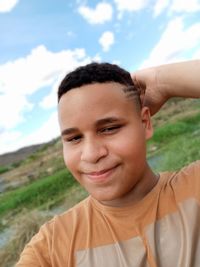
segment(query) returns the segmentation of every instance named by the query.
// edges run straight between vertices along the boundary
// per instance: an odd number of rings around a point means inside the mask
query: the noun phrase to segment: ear
[[[148,107],[142,107],[141,112],[141,118],[143,126],[145,130],[145,134],[146,140],[150,139],[152,137],[153,133],[153,129],[151,119],[150,111]]]

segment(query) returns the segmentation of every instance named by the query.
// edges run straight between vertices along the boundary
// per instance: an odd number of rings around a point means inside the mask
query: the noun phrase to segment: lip
[[[95,172],[84,173],[87,177],[87,178],[93,182],[100,183],[104,182],[108,180],[112,174],[116,169],[119,165],[117,165],[111,168]]]

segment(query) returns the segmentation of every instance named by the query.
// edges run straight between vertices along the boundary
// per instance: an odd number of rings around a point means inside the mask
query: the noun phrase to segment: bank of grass
[[[190,133],[191,133],[199,129],[200,125],[200,112],[192,116],[188,116],[177,121],[172,123],[167,123],[157,129],[156,130],[153,137],[150,142],[151,143],[157,143],[161,144],[169,142],[171,140],[176,137],[176,138],[180,136],[180,135],[184,135]]]
[[[0,174],[2,174],[10,170],[12,168],[8,166],[0,166]]]
[[[200,140],[199,136],[187,135],[183,137],[180,137],[176,140],[172,142],[168,145],[167,151],[164,152],[164,156],[162,160],[157,168],[161,170],[177,170],[184,166],[188,165],[188,164],[197,160],[200,160]],[[200,135],[200,130],[199,133]]]
[[[150,162],[156,159],[153,164],[156,171],[175,170],[179,169],[184,166],[192,162],[200,159],[200,112],[192,116],[188,116],[179,120],[176,122],[165,124],[156,130],[153,137],[148,144],[148,153]]]
[[[44,205],[48,205],[49,203],[53,204],[64,199],[66,192],[73,186],[77,184],[71,174],[65,170],[60,171],[54,175],[48,176],[32,183],[15,190],[0,195],[0,216],[2,216],[9,212],[15,213],[20,211],[25,208],[31,209],[40,207]]]
[[[7,267],[15,266],[14,265],[17,261],[24,247],[35,233],[37,233],[40,227],[43,223],[51,218],[51,216],[47,215],[45,215],[37,211],[31,211],[31,212],[23,214],[19,217],[17,219],[17,223],[15,219],[13,230],[13,234],[11,239],[9,243],[4,247],[0,250],[0,266]]]

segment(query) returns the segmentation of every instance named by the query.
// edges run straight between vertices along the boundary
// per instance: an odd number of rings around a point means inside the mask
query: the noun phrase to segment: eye
[[[106,133],[111,134],[117,132],[117,130],[121,128],[123,126],[119,125],[112,125],[114,126],[109,126],[104,128],[100,130],[100,133]]]
[[[81,140],[82,136],[81,135],[77,135],[75,136],[70,137],[63,139],[67,142],[72,143],[77,143]]]

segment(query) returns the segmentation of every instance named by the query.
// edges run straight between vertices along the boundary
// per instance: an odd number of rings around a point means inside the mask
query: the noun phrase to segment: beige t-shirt
[[[36,234],[25,248],[16,267],[50,267],[48,266],[57,267],[131,267],[200,267],[200,160],[177,172],[169,173],[170,172],[162,173],[158,183],[141,201],[136,204],[122,208],[104,206],[91,197],[89,197],[65,213],[54,218],[49,222],[42,226],[38,234]]]

